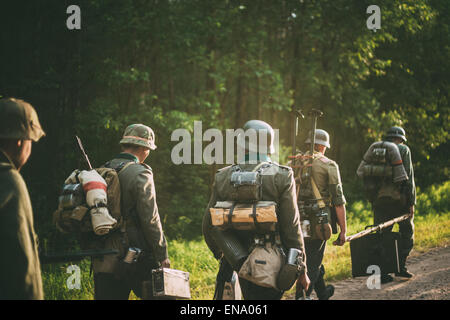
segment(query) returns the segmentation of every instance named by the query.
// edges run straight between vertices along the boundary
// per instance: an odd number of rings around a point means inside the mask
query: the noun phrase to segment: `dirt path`
[[[366,283],[368,277],[362,277],[344,280],[332,283],[335,287],[335,295],[331,298],[334,300],[450,300],[450,246],[437,248],[422,254],[411,256],[408,260],[407,264],[408,270],[415,274],[414,278],[408,281],[402,281],[397,278],[391,283],[381,285],[381,289],[368,289]]]

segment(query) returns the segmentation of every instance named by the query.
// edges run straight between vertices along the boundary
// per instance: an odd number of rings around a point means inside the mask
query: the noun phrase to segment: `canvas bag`
[[[256,245],[242,266],[238,273],[240,277],[260,286],[264,287],[277,289],[277,281],[278,275],[285,261],[285,257],[281,249],[278,245],[267,242],[263,245]]]

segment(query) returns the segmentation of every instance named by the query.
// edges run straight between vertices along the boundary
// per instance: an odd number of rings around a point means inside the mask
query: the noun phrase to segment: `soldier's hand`
[[[161,268],[170,268],[170,261],[168,258],[164,260],[161,262]]]
[[[307,291],[309,289],[310,283],[311,283],[309,278],[306,272],[305,272],[301,274],[300,274],[297,281],[300,283],[303,289],[303,290]],[[297,289],[299,289],[298,287],[297,285]]]
[[[333,245],[338,246],[343,246],[345,244],[346,240],[346,234],[344,232],[340,232],[339,236],[338,237],[333,243]]]

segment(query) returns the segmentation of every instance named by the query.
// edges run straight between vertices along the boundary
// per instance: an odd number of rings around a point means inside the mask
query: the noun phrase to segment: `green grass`
[[[412,254],[414,254],[426,251],[431,248],[441,246],[448,245],[450,242],[450,213],[439,215],[416,216],[414,220],[415,226],[415,237],[414,248]],[[327,273],[326,279],[331,280],[338,280],[352,276],[351,275],[350,246],[348,242],[342,247],[337,247],[332,245],[332,239],[330,239],[327,244],[324,260],[324,263]],[[351,222],[349,229],[349,235],[364,229],[364,225],[352,224]],[[393,230],[398,232],[398,225],[396,225]]]
[[[203,240],[189,242],[173,241],[169,241],[169,256],[172,264],[171,267],[177,269],[190,272],[190,282],[192,299],[212,299],[214,291],[214,285],[218,263],[212,255]],[[87,258],[80,263],[75,263],[80,267],[81,275],[81,288],[68,290],[67,280],[71,275],[66,270],[70,263],[43,266],[43,279],[45,298],[48,300],[88,300],[93,299],[93,276],[90,275],[90,263]],[[129,299],[137,299],[135,295],[131,294]]]
[[[208,300],[213,298],[215,278],[218,268],[218,263],[213,257],[203,240],[186,242],[174,241],[169,241],[169,254],[173,268],[190,272],[190,280],[192,299]],[[68,290],[66,282],[70,274],[66,273],[66,269],[69,264],[63,264],[52,266],[44,266],[43,279],[46,299],[70,300],[93,299],[93,281],[89,273],[89,261],[85,260],[79,265],[81,270],[81,289]],[[426,251],[431,248],[450,244],[450,213],[439,215],[415,216],[415,241],[413,254]],[[350,247],[348,243],[341,247],[333,246],[331,241],[336,240],[334,236],[328,241],[324,259],[324,265],[326,269],[326,280],[331,281],[339,280],[351,277]],[[352,220],[349,213],[348,225],[349,235],[362,230],[368,223],[358,219]],[[131,295],[130,299],[136,299],[135,295]]]
[[[418,196],[418,204],[414,220],[415,224],[415,241],[412,255],[423,252],[435,247],[450,245],[450,213],[448,205],[448,196],[450,189],[450,183],[446,183],[440,186],[430,188],[427,192]],[[214,291],[215,279],[218,268],[218,264],[207,247],[203,240],[189,241],[171,240],[169,244],[169,255],[173,268],[190,272],[191,298],[206,300],[212,299]],[[70,274],[66,274],[66,269],[69,264],[62,264],[50,266],[43,266],[43,276],[45,299],[68,300],[93,299],[93,281],[89,273],[89,262],[85,260],[79,264],[81,271],[81,289],[68,290],[66,282]],[[335,281],[351,277],[351,270],[350,247],[347,242],[343,247],[332,246],[332,242],[336,239],[336,234],[328,241],[324,259],[324,264],[326,271],[326,280]],[[372,213],[369,204],[359,201],[348,206],[348,235],[361,231],[366,226],[372,224]],[[448,209],[443,213],[438,213],[440,209]],[[129,299],[136,299],[133,293]],[[394,231],[399,229],[396,224]]]

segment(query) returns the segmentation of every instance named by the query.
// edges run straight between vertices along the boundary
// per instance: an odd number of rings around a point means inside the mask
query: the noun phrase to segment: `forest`
[[[412,154],[416,183],[420,190],[448,181],[450,61],[450,2],[446,0],[379,0],[375,3],[381,8],[381,25],[379,30],[368,30],[366,9],[373,2],[364,0],[261,0],[257,1],[213,0],[77,0],[81,13],[81,29],[67,29],[67,7],[73,3],[66,0],[25,1],[17,0],[0,5],[0,96],[23,98],[35,107],[47,136],[33,146],[32,156],[22,172],[30,192],[40,244],[50,250],[69,250],[75,245],[73,240],[58,232],[51,221],[64,180],[81,163],[74,136],[80,136],[93,165],[100,166],[121,151],[118,143],[127,125],[134,123],[145,123],[155,131],[157,148],[146,161],[153,169],[159,210],[167,238],[175,240],[201,240],[201,222],[209,197],[214,174],[223,164],[176,164],[171,161],[171,152],[177,142],[171,141],[171,132],[181,128],[193,133],[195,121],[201,121],[204,130],[214,128],[221,130],[241,128],[248,119],[259,119],[267,122],[280,132],[279,162],[285,165],[292,150],[295,110],[321,109],[325,114],[318,122],[318,127],[327,130],[331,137],[331,147],[326,154],[340,165],[345,197],[350,204],[364,199],[356,170],[364,152],[371,143],[380,139],[389,127],[397,124],[405,129]],[[308,120],[300,120],[296,146],[301,150],[309,128]]]

